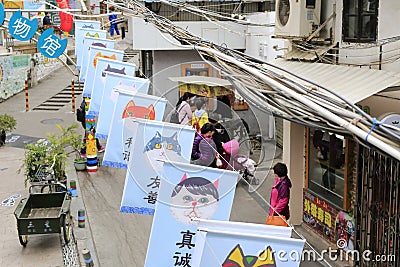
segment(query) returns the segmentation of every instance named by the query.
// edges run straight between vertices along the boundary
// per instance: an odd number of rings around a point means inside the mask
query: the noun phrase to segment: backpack
[[[76,117],[77,121],[81,122],[85,122],[85,101],[83,100],[80,106],[76,111]]]
[[[184,107],[183,106],[182,104],[181,107],[177,110],[176,108],[174,109],[172,114],[171,115],[170,122],[173,123],[180,124],[186,116],[180,121],[179,120],[179,114],[180,110]]]

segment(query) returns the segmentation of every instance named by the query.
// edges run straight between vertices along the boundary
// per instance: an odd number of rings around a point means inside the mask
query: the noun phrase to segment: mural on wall
[[[25,81],[27,77],[27,72],[29,68],[30,64],[30,55],[19,55],[17,56],[8,56],[0,57],[0,99],[6,99],[19,92],[23,90]]]
[[[40,53],[36,53],[32,55],[35,62],[36,68],[36,74],[37,80],[40,80],[44,78],[51,73],[56,70],[63,66],[63,64],[56,58],[48,58],[44,56]],[[59,58],[61,61],[66,62],[66,57],[62,54]]]

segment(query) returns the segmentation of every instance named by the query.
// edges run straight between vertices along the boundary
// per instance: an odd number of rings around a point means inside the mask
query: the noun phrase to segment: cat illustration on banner
[[[272,249],[269,245],[264,251],[261,252],[259,256],[248,255],[244,255],[243,251],[240,245],[241,244],[237,244],[234,249],[230,252],[224,262],[223,261],[222,267],[276,267],[275,257],[273,253]]]
[[[97,33],[93,34],[93,35],[88,32],[87,32],[85,36],[88,37],[99,38],[99,34]]]
[[[177,161],[182,161],[181,150],[181,146],[178,140],[178,134],[176,131],[173,135],[169,137],[162,136],[157,130],[156,133],[147,143],[144,149],[145,157],[147,165],[153,168],[153,170],[157,172],[162,170],[163,164],[160,160]]]
[[[135,105],[134,101],[130,100],[124,109],[122,115],[122,119],[128,118],[130,117],[141,118],[150,120],[154,120],[156,115],[154,107],[151,103],[148,107],[139,106]]]
[[[98,52],[95,56],[93,62],[93,63],[95,69],[97,65],[97,60],[100,56],[100,58],[104,58],[108,59],[117,60],[117,58],[116,54],[114,54],[110,56],[105,55],[100,52]]]
[[[112,68],[109,63],[106,68],[102,71],[102,77],[105,77],[106,75],[105,71],[106,72],[110,72],[119,74],[124,75],[126,75],[125,70],[127,68],[123,67],[122,69]]]
[[[107,44],[102,43],[98,42],[92,42],[92,44],[90,45],[104,48],[107,48]]]
[[[179,183],[175,187],[171,195],[170,212],[177,221],[186,225],[193,225],[198,223],[197,219],[211,219],[217,210],[218,208],[219,195],[218,190],[218,179],[212,182],[205,178],[201,177],[192,177],[188,178],[186,172]]]

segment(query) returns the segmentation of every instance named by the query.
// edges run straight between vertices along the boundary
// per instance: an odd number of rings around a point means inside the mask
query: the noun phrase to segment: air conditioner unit
[[[321,5],[321,0],[276,0],[275,33],[276,36],[289,37],[306,37],[310,35],[320,24]]]

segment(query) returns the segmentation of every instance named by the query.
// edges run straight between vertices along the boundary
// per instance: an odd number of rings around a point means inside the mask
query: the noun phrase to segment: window
[[[309,129],[308,134],[308,189],[324,199],[330,202],[340,208],[344,206],[346,171],[345,164],[346,139],[342,136],[336,134],[314,129]]]
[[[347,0],[343,2],[343,41],[350,42],[367,42],[376,41],[377,37],[377,24],[378,8],[379,0]]]

